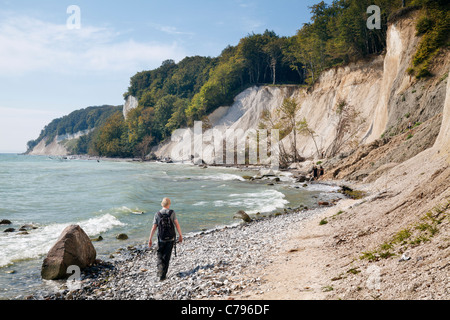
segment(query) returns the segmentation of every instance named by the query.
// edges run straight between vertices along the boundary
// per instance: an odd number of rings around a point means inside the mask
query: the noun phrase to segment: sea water
[[[243,179],[244,175],[255,175],[255,171],[245,171],[240,169],[212,167],[202,168],[187,164],[172,164],[148,162],[88,160],[76,159],[70,160],[58,157],[0,154],[0,220],[8,218],[13,224],[0,226],[0,300],[25,296],[44,284],[40,276],[40,268],[47,252],[53,245],[65,227],[78,223],[91,238],[102,236],[103,241],[93,242],[99,258],[105,259],[120,247],[147,243],[154,213],[159,210],[162,198],[169,197],[183,231],[184,235],[240,222],[232,218],[235,212],[242,210],[250,214],[266,214],[302,204],[308,206],[318,202],[316,197],[333,190],[329,187],[314,185],[306,187],[294,183],[288,173],[280,178],[284,183],[269,185],[267,179],[256,182]],[[24,225],[31,225],[37,228],[28,230],[28,234],[20,234],[17,230]],[[128,234],[128,240],[117,240],[116,235],[122,233]],[[6,228],[15,228],[16,232],[5,233]]]

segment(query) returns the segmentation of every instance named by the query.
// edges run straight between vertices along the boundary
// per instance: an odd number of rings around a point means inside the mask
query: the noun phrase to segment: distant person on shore
[[[152,239],[156,230],[158,229],[157,269],[157,275],[161,281],[166,279],[166,277],[172,252],[176,239],[175,227],[179,235],[179,242],[181,243],[183,239],[180,226],[176,216],[175,211],[170,209],[171,203],[170,198],[164,198],[161,203],[162,209],[155,214],[148,244],[150,248],[152,245]]]
[[[321,166],[320,165],[319,172],[319,177],[324,175],[324,168]]]
[[[314,165],[313,168],[313,176],[314,180],[317,180],[318,178],[318,169],[316,165]]]

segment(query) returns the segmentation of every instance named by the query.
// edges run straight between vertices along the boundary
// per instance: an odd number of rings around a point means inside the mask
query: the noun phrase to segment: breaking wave
[[[64,229],[71,224],[78,224],[86,232],[88,236],[94,236],[118,226],[123,226],[124,224],[110,214],[106,214],[99,217],[92,218],[78,223],[74,223],[54,224],[43,226],[31,231],[27,234],[7,233],[0,234],[0,241],[2,245],[0,247],[0,268],[15,262],[28,259],[38,258],[42,255],[47,253],[54,244]]]

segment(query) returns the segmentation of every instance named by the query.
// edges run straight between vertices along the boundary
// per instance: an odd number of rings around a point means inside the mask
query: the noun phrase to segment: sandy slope
[[[427,242],[417,245],[394,246],[390,251],[396,256],[372,262],[360,259],[363,253],[377,250],[381,244],[388,242],[401,231],[409,228],[415,233],[414,227],[429,210],[450,198],[450,167],[441,158],[429,166],[422,166],[434,153],[430,150],[423,153],[399,169],[397,174],[393,174],[387,188],[370,194],[362,200],[346,200],[305,224],[292,226],[296,233],[280,252],[275,253],[274,261],[283,261],[272,265],[265,271],[264,284],[260,289],[265,293],[256,295],[250,290],[238,298],[248,299],[383,299],[450,299],[450,234],[448,212],[447,208],[447,218],[440,224],[438,233]],[[404,249],[410,260],[399,262]],[[323,226],[318,223],[324,218],[329,222]],[[407,240],[416,239],[419,235],[415,234]],[[372,189],[377,186],[373,185],[367,189]],[[340,211],[344,212],[336,215]]]

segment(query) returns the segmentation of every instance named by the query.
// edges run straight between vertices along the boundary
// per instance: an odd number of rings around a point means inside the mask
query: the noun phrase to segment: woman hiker
[[[181,243],[183,239],[180,226],[176,217],[175,211],[170,209],[171,202],[169,198],[164,198],[161,203],[162,209],[155,214],[148,244],[150,248],[152,245],[152,239],[157,228],[158,230],[158,238],[157,261],[157,273],[160,280],[165,280],[169,266],[172,250],[176,239],[175,226],[179,236],[179,242]]]

